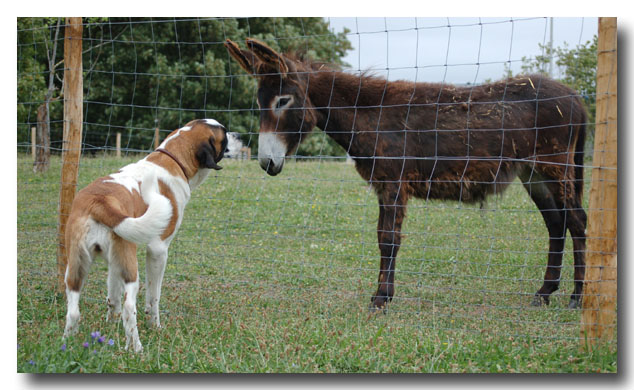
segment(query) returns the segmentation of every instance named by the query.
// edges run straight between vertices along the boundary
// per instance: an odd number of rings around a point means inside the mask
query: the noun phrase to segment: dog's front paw
[[[66,339],[71,336],[75,335],[78,331],[78,326],[72,326],[66,325],[63,335],[63,339]]]
[[[146,318],[148,326],[157,328],[161,328],[159,312],[158,313],[158,308],[155,306],[146,306],[145,310]]]
[[[120,320],[121,316],[121,310],[114,310],[109,307],[108,310],[106,320],[108,322],[117,322]]]
[[[65,329],[64,331],[63,338],[66,338],[73,335],[77,333],[79,324],[80,316],[79,312],[75,311],[76,312],[70,312],[67,314],[66,321]]]
[[[139,339],[131,341],[127,341],[125,349],[127,351],[131,349],[134,353],[142,353],[143,351],[143,347],[139,340],[137,340]]]
[[[107,300],[107,314],[106,321],[111,322],[115,322],[119,320],[121,316],[121,311],[122,311],[120,302],[113,302],[109,297]]]

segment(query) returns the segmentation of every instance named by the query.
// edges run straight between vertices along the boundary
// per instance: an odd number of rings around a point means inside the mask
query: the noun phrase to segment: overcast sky
[[[504,76],[504,64],[509,64],[514,74],[521,72],[522,57],[532,57],[542,54],[538,44],[548,44],[550,40],[550,18],[543,17],[493,18],[405,18],[335,17],[328,19],[333,30],[340,33],[346,26],[350,31],[347,36],[353,47],[344,59],[355,71],[372,69],[373,73],[385,76],[391,80],[404,79],[423,81],[445,81],[451,83],[481,83],[488,79],[496,80]],[[566,43],[573,48],[590,40],[597,32],[598,18],[567,18],[555,17],[553,25],[553,47],[561,47]],[[556,66],[553,73],[557,77]]]

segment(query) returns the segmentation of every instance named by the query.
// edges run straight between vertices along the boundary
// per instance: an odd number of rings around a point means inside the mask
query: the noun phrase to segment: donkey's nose
[[[259,161],[259,163],[261,167],[263,170],[267,170],[268,168],[272,163],[271,159],[269,158],[260,158]]]
[[[275,176],[282,170],[283,162],[279,165],[275,165],[274,160],[269,158],[261,158],[259,160],[261,168],[266,171],[266,173],[272,176]]]

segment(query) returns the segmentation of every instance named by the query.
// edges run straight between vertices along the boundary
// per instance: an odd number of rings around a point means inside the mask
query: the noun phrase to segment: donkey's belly
[[[409,182],[413,195],[418,198],[426,199],[451,200],[471,203],[484,201],[490,195],[501,194],[516,177],[514,165],[498,161],[489,161],[485,162],[473,162],[462,165],[460,169],[436,169],[431,178],[418,174],[410,175]],[[448,168],[439,163],[436,168]]]
[[[459,201],[467,203],[471,203],[482,202],[490,195],[502,193],[508,184],[504,183],[482,183],[463,180],[464,181],[449,181],[433,180],[415,185],[416,189],[413,194],[415,197],[423,199],[446,200]]]

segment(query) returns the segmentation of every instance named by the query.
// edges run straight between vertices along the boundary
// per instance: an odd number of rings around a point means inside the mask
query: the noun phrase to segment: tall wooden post
[[[50,163],[50,125],[48,117],[49,104],[43,103],[37,108],[36,145],[36,154],[33,167],[33,173],[39,173],[45,172],[49,169]]]
[[[617,291],[617,86],[617,18],[599,18],[598,46],[596,124],[594,153],[589,205],[587,236],[587,266],[585,279],[581,333],[582,343],[590,347],[598,343],[612,340],[615,328]]]
[[[36,157],[36,127],[31,127],[31,152],[33,160],[35,161]]]
[[[82,35],[83,29],[81,17],[73,17],[66,20],[64,44],[64,116],[61,178],[59,212],[57,261],[58,267],[58,291],[64,291],[64,277],[67,261],[67,253],[64,240],[66,225],[76,190],[81,149],[83,111],[82,44]]]
[[[121,134],[122,133],[118,132],[116,134],[116,157],[119,158],[121,157]]]

